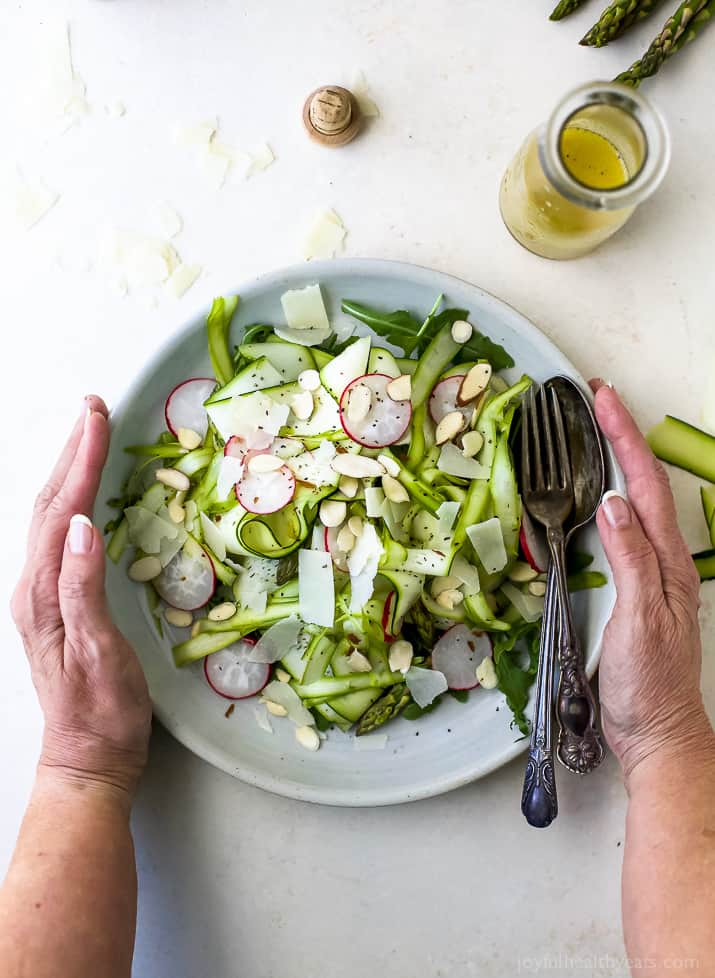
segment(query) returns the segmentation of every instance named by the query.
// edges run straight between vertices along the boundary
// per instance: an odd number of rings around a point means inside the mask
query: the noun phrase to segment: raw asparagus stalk
[[[572,13],[582,5],[585,0],[561,0],[559,2],[550,15],[550,20],[554,21],[558,21]]]
[[[391,688],[376,701],[363,715],[356,728],[356,736],[360,736],[371,732],[398,715],[412,700],[411,695],[405,684],[398,684]]]
[[[715,0],[685,0],[676,12],[666,23],[662,31],[651,44],[645,54],[628,69],[617,76],[615,81],[635,87],[644,79],[657,73],[665,61],[697,36],[699,32],[712,17],[715,12]]]
[[[623,34],[628,28],[638,21],[648,16],[659,4],[660,0],[614,0],[603,12],[597,22],[580,41],[580,45],[601,47]]]

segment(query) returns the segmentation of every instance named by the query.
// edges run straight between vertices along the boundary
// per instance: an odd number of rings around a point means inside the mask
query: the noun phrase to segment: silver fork
[[[531,516],[545,528],[555,574],[561,615],[558,623],[556,610],[552,605],[551,614],[546,614],[542,626],[537,676],[535,709],[522,797],[522,811],[529,823],[536,827],[547,827],[558,814],[558,808],[553,759],[553,683],[555,654],[559,623],[564,642],[574,633],[567,585],[564,524],[572,509],[574,497],[566,432],[557,395],[553,388],[548,391],[541,385],[537,394],[532,385],[522,404],[522,491],[524,504]]]

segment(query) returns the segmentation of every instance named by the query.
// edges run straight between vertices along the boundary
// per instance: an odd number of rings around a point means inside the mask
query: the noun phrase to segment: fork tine
[[[542,455],[540,429],[536,395],[533,384],[528,393],[529,407],[529,412],[533,445],[533,457],[535,473],[535,484],[532,482],[532,489],[544,490],[544,475],[542,461]],[[538,390],[542,390],[541,385]]]
[[[555,452],[551,418],[549,409],[548,398],[544,385],[540,387],[540,394],[539,401],[541,409],[541,419],[546,447],[547,489],[553,489],[557,487],[559,483],[557,461]]]
[[[521,410],[522,410],[521,433],[521,472],[522,486],[525,493],[531,492],[532,488],[531,463],[531,456],[529,440],[529,429],[531,422],[531,415],[530,400],[527,393],[522,399]]]
[[[557,453],[562,476],[561,488],[572,491],[572,477],[568,444],[560,403],[556,390],[552,387],[550,390],[557,437]]]

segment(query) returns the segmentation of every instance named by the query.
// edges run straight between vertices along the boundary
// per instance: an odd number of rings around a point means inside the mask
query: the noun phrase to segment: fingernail
[[[91,520],[83,514],[76,514],[71,518],[69,527],[68,542],[69,548],[71,553],[79,555],[87,554],[91,550],[93,542],[93,525]]]
[[[623,528],[631,523],[631,512],[630,505],[622,495],[615,491],[609,490],[604,495],[602,501],[602,508],[606,518],[611,528]]]

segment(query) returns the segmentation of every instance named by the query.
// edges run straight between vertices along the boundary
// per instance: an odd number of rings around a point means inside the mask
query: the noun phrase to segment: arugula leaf
[[[384,313],[350,300],[342,300],[342,311],[354,317],[372,328],[374,332],[403,349],[407,357],[416,351],[419,356],[434,336],[443,326],[468,317],[470,311],[462,309],[446,309],[438,313],[434,309],[421,325],[408,311],[400,310],[390,313]],[[514,366],[514,361],[504,348],[475,330],[470,340],[463,346],[455,359],[459,362],[487,359],[496,371]]]
[[[507,703],[513,714],[513,722],[523,735],[528,735],[530,727],[524,711],[528,702],[529,692],[537,672],[540,640],[541,621],[531,623],[524,622],[514,626],[508,633],[497,633],[493,635],[493,659],[498,681],[498,687],[505,696]],[[528,665],[524,668],[519,661],[522,656],[522,651],[514,647],[519,639],[525,639],[529,657]]]

